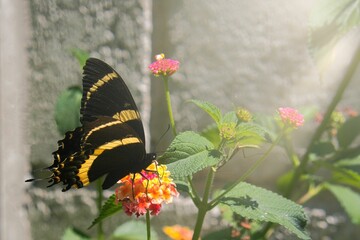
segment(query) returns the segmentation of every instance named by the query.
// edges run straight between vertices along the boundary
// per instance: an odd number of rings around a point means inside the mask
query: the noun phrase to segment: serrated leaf
[[[235,111],[231,111],[225,114],[224,115],[221,122],[222,124],[225,123],[237,123],[238,121],[238,117],[237,119],[236,113]]]
[[[305,229],[307,218],[302,207],[295,203],[275,193],[253,185],[243,182],[242,182],[225,195],[220,202],[229,206],[236,213],[244,217],[258,221],[262,221],[278,223],[297,235],[300,239],[311,239]]]
[[[341,186],[340,185],[326,184],[325,187],[331,191],[340,203],[341,205],[349,216],[351,220],[354,224],[360,224],[360,194],[354,191],[347,187]]]
[[[117,204],[115,202],[115,194],[112,194],[104,204],[102,207],[98,217],[93,221],[91,225],[88,229],[92,228],[95,225],[107,218],[111,216],[122,209],[122,205],[121,203]]]
[[[205,168],[213,165],[219,162],[221,156],[219,152],[214,149],[214,145],[209,141],[205,138],[194,132],[188,131],[177,135],[165,153],[158,159],[160,163],[167,164],[168,169],[171,173],[171,176],[176,179],[185,177],[193,174]]]
[[[352,142],[360,135],[360,116],[356,116],[358,117],[353,117],[348,119],[339,129],[337,135],[337,137],[340,147],[345,148],[349,147]]]
[[[87,235],[81,231],[77,229],[73,228],[67,228],[64,233],[64,234],[61,239],[64,240],[90,240],[91,238]]]
[[[221,120],[221,112],[219,108],[212,104],[208,102],[197,100],[191,100],[189,101],[193,103],[203,110],[214,120],[218,126]]]
[[[76,86],[69,88],[65,91],[61,93],[57,100],[55,108],[55,119],[59,133],[64,135],[67,131],[72,130],[81,125],[80,120],[80,110],[82,94],[81,88]]]
[[[116,229],[113,234],[111,239],[116,240],[141,240],[146,239],[147,234],[146,229],[146,225],[144,222],[140,221],[129,221],[116,228]],[[157,233],[151,229],[151,239],[156,240],[158,239]]]
[[[240,123],[236,128],[236,138],[238,142],[242,145],[257,145],[266,140],[267,133],[264,128],[254,123]]]
[[[324,156],[332,153],[335,152],[335,148],[333,144],[330,142],[318,142],[314,144],[311,149],[311,153],[313,153],[317,155],[318,156]]]

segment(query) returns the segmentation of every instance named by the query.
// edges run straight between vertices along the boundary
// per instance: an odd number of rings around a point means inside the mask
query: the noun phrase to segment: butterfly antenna
[[[157,149],[161,141],[168,132],[170,129],[170,124],[168,124],[168,126],[164,133],[161,135],[159,139],[157,144],[156,145],[155,149]]]

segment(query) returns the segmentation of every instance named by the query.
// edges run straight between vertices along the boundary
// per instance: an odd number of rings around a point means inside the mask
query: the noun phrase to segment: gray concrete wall
[[[26,131],[27,127],[26,117],[27,91],[28,82],[27,47],[29,46],[30,34],[30,19],[28,2],[24,0],[10,1],[12,0],[0,0],[0,117],[1,115],[0,124],[0,239],[21,239],[26,240],[31,239],[28,218],[24,206],[29,199],[25,193],[25,177],[29,171],[29,149],[27,143]]]

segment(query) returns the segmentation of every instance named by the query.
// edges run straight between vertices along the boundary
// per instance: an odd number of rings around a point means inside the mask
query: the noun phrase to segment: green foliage
[[[337,135],[337,139],[340,147],[343,148],[348,148],[351,144],[360,134],[360,116],[359,116],[348,119],[339,129]]]
[[[331,55],[333,49],[341,38],[345,36],[345,34],[360,24],[360,1],[356,0],[344,0],[340,1],[336,0],[320,0],[316,1],[314,9],[310,17],[310,27],[311,31],[310,38],[310,50],[320,71],[324,71],[329,66],[332,59]]]
[[[65,91],[61,93],[57,100],[55,108],[55,120],[60,134],[64,135],[67,131],[72,130],[80,126],[80,110],[82,94],[82,90],[78,87],[74,86],[69,88]]]
[[[72,55],[76,58],[82,68],[85,65],[86,61],[89,57],[89,53],[87,51],[77,48],[75,48],[71,50]]]
[[[73,228],[67,228],[64,233],[64,234],[61,239],[64,240],[90,240],[91,238],[87,235],[85,234],[81,231],[77,229]]]
[[[354,187],[360,190],[360,154],[359,156],[353,159],[344,159],[340,161],[339,161],[334,165],[334,169],[332,172],[332,178],[333,182],[334,182],[347,185],[351,187]]]
[[[210,171],[215,173],[217,168],[229,161],[237,150],[242,147],[258,147],[262,142],[267,141],[270,135],[266,129],[254,122],[240,122],[234,111],[229,112],[222,115],[219,109],[215,106],[203,101],[193,100],[191,101],[205,111],[214,120],[215,124],[210,126],[204,131],[202,136],[194,132],[184,132],[177,135],[159,161],[167,164],[170,171],[175,179],[185,179],[186,176],[191,176],[195,173],[202,170],[207,167],[213,167]],[[304,228],[307,220],[302,208],[293,202],[284,198],[279,195],[267,190],[253,186],[242,181],[240,181],[237,185],[225,188],[222,195],[216,196],[212,203],[202,202],[193,194],[194,201],[199,208],[204,204],[204,208],[211,208],[212,204],[218,204],[227,205],[235,213],[253,220],[277,223],[282,225],[303,239],[310,239]],[[191,185],[182,182],[183,189],[187,192],[192,193]],[[216,233],[207,237],[209,238],[220,235]]]
[[[207,167],[214,165],[219,162],[221,156],[219,152],[215,150],[213,144],[205,138],[194,132],[187,131],[189,132],[184,132],[178,135],[173,141],[166,152],[159,159],[159,163],[166,163],[170,172],[172,173],[172,177],[177,178],[181,178],[192,175],[197,172]]]
[[[211,142],[215,147],[219,146],[221,139],[219,133],[219,129],[216,124],[211,124],[213,125],[210,125],[203,130],[202,130],[200,134]]]
[[[333,153],[335,150],[335,148],[332,142],[328,141],[322,141],[315,143],[312,147],[311,152],[317,155],[318,156],[324,156]]]
[[[146,229],[146,225],[144,222],[140,221],[129,221],[119,226],[114,232],[111,238],[113,240],[141,240],[146,239],[147,234]],[[153,240],[157,240],[158,238],[157,233],[153,230],[151,230],[151,239]]]
[[[219,126],[221,119],[221,112],[219,108],[218,108],[214,105],[210,103],[204,101],[196,100],[193,99],[189,101],[195,104],[200,108],[206,112],[215,122],[218,126]]]
[[[100,213],[98,217],[94,219],[94,220],[89,228],[91,228],[95,225],[107,218],[118,212],[122,209],[122,205],[121,203],[117,204],[115,202],[116,197],[114,193],[111,197],[109,197],[102,207]]]
[[[340,185],[326,184],[325,187],[331,191],[340,203],[347,213],[354,224],[360,224],[360,194],[354,191],[347,187],[341,186]]]
[[[242,216],[253,220],[277,223],[282,225],[302,239],[310,239],[305,230],[307,219],[302,207],[287,199],[273,192],[252,185],[244,182],[242,182],[235,187],[220,199],[221,204],[226,204],[236,213]]]

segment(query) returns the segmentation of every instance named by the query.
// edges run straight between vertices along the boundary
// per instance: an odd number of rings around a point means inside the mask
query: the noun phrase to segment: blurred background
[[[186,101],[193,98],[212,102],[225,112],[240,106],[261,114],[274,114],[278,107],[286,106],[323,112],[334,94],[359,43],[360,33],[358,25],[351,26],[336,36],[338,26],[321,22],[319,4],[326,1],[300,0],[247,1],[243,0],[218,1],[214,0],[184,1],[170,0],[128,0],[124,1],[108,0],[0,0],[0,113],[1,146],[0,171],[1,200],[0,211],[1,239],[60,239],[69,224],[85,230],[96,215],[95,194],[91,187],[63,193],[56,187],[48,190],[41,185],[24,184],[25,180],[32,177],[32,171],[52,164],[52,152],[57,149],[57,141],[63,138],[57,127],[55,119],[55,109],[58,97],[68,88],[81,85],[82,68],[75,55],[85,53],[104,60],[121,74],[130,89],[141,112],[148,139],[148,148],[160,152],[165,150],[172,138],[171,133],[160,139],[168,125],[167,112],[163,96],[163,83],[151,77],[147,67],[154,59],[154,54],[165,53],[166,57],[180,60],[180,69],[172,78],[170,85],[175,117],[179,131],[203,129],[211,121],[207,116]],[[316,201],[309,203],[309,207],[321,207],[341,220],[331,233],[324,233],[325,239],[354,239],[357,231],[330,196],[325,195]],[[274,190],[276,178],[290,166],[279,150],[249,180],[260,186]],[[341,101],[340,109],[351,108],[355,111],[360,111],[359,91],[360,87],[359,70]],[[295,140],[299,152],[303,152],[316,126],[316,122],[308,121]],[[215,184],[221,186],[238,171],[231,165],[224,169],[221,176]],[[187,222],[186,217],[180,214],[176,219],[169,217],[164,220],[172,223]],[[174,210],[186,215],[192,208],[180,204],[179,208],[187,211]],[[335,47],[325,54],[317,50],[321,46]],[[116,216],[107,227],[111,230],[121,219]],[[208,227],[217,223],[209,219]],[[335,6],[340,1],[327,1]],[[349,4],[356,1],[343,0]]]

